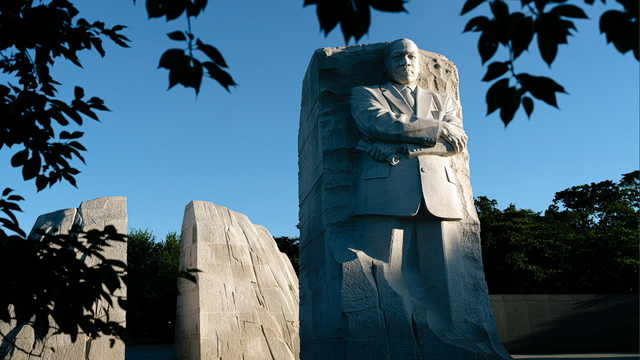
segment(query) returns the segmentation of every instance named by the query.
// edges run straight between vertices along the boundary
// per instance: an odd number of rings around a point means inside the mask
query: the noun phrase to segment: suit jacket
[[[456,181],[446,156],[454,155],[453,146],[438,138],[444,121],[463,127],[462,123],[455,115],[454,100],[447,96],[434,93],[416,86],[415,95],[415,113],[397,90],[391,83],[380,86],[353,88],[351,94],[351,112],[358,128],[369,141],[403,144],[407,151],[399,155],[399,163],[393,166],[388,162],[379,162],[367,154],[363,162],[362,176],[358,185],[358,197],[356,214],[363,215],[413,216],[417,213],[423,198],[427,210],[431,215],[444,220],[458,220],[462,218],[456,187]]]

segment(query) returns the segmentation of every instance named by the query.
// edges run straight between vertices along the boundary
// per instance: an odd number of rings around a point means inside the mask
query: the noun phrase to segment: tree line
[[[128,236],[127,257],[128,273],[131,277],[128,282],[127,297],[129,305],[127,312],[127,328],[128,336],[133,339],[152,338],[173,338],[175,331],[176,307],[177,303],[180,255],[180,235],[175,232],[170,232],[159,242],[152,231],[139,229],[130,229]]]
[[[557,192],[551,205],[543,212],[521,209],[511,204],[503,210],[498,209],[497,201],[484,196],[476,197],[475,204],[481,224],[481,242],[485,275],[490,294],[637,294],[639,273],[638,247],[639,229],[639,171],[624,174],[618,182],[610,180],[573,187]],[[152,232],[133,229],[129,232],[128,249],[128,267],[135,280],[129,281],[128,296],[127,330],[132,338],[174,338],[180,250],[180,236],[175,232],[169,232],[164,239],[158,242]],[[282,236],[273,238],[281,251],[287,255],[298,274],[298,238]]]
[[[178,289],[181,236],[176,232],[168,232],[163,239],[158,241],[152,231],[139,229],[130,229],[128,236],[127,261],[128,268],[127,295],[128,308],[127,313],[127,329],[128,337],[134,339],[158,338],[169,339],[174,339]],[[298,275],[298,237],[283,237],[274,238],[281,252],[286,253]]]
[[[616,182],[611,180],[571,187],[556,193],[552,203],[544,213],[525,209],[518,209],[512,204],[503,210],[497,209],[497,202],[484,196],[476,197],[475,204],[480,218],[483,260],[486,279],[490,293],[507,294],[539,294],[543,293],[566,294],[638,294],[639,246],[638,170],[623,175],[620,181]]]

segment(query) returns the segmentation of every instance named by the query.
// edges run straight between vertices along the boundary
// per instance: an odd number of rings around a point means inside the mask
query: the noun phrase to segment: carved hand
[[[463,129],[459,127],[454,124],[443,122],[442,126],[441,137],[446,141],[450,143],[454,148],[456,153],[460,153],[466,146],[468,138],[465,133]]]
[[[404,151],[404,147],[402,144],[381,142],[379,141],[374,143],[373,143],[367,152],[376,160],[382,162],[386,161],[387,158],[392,155],[399,154]]]

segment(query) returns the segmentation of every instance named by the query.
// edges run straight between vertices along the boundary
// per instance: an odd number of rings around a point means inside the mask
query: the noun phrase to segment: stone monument
[[[181,243],[180,269],[196,268],[202,271],[196,275],[197,284],[180,278],[176,325],[175,359],[203,360],[208,359],[243,360],[290,360],[299,359],[298,312],[298,279],[287,256],[280,252],[274,240],[264,227],[252,224],[246,216],[209,202],[193,201],[186,206],[182,228]]]
[[[24,349],[33,349],[35,354],[42,353],[42,358],[52,360],[124,360],[125,346],[122,341],[116,341],[112,348],[110,345],[111,336],[104,336],[94,339],[80,333],[75,343],[71,341],[70,336],[62,334],[51,336],[44,342],[36,342],[33,328],[24,324],[7,324],[0,321],[0,328],[4,334],[8,334],[17,345]],[[84,231],[97,229],[102,230],[108,225],[113,225],[120,234],[127,234],[127,214],[126,197],[120,196],[103,197],[81,203],[79,207],[56,211],[39,216],[29,237],[34,238],[34,229],[40,229],[48,233],[61,234],[68,234],[72,226],[76,224],[81,226]],[[106,316],[102,309],[107,309],[110,321],[115,321],[124,325],[126,320],[126,311],[118,306],[117,300],[113,298],[113,307],[105,303],[96,303],[97,316]],[[127,242],[111,242],[109,247],[105,247],[103,254],[106,258],[126,262],[127,254]],[[26,360],[32,357],[9,347],[6,354],[0,354],[1,359]],[[115,296],[120,297],[126,294],[126,286],[122,284],[121,288],[116,291]],[[88,258],[84,260],[91,265],[98,259]]]
[[[443,56],[421,50],[409,39],[386,43],[319,49],[314,54],[304,79],[299,139],[300,263],[300,312],[301,360],[326,359],[354,360],[367,359],[511,359],[498,339],[483,273],[478,219],[469,180],[468,155],[458,91],[458,74],[455,65]]]

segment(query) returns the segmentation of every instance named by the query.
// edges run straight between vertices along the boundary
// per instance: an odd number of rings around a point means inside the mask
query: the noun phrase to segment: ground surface
[[[579,360],[625,360],[640,359],[638,353],[624,353],[603,353],[581,354],[530,354],[512,355],[514,359],[541,360],[568,359]],[[158,345],[138,345],[126,349],[125,360],[173,360],[173,344],[160,344]]]
[[[594,360],[596,359],[601,360],[620,359],[618,360],[627,359],[629,360],[634,359],[639,359],[639,353],[590,353],[588,354],[531,354],[511,355],[515,359],[539,360],[564,359],[572,359],[577,360],[590,359]]]

